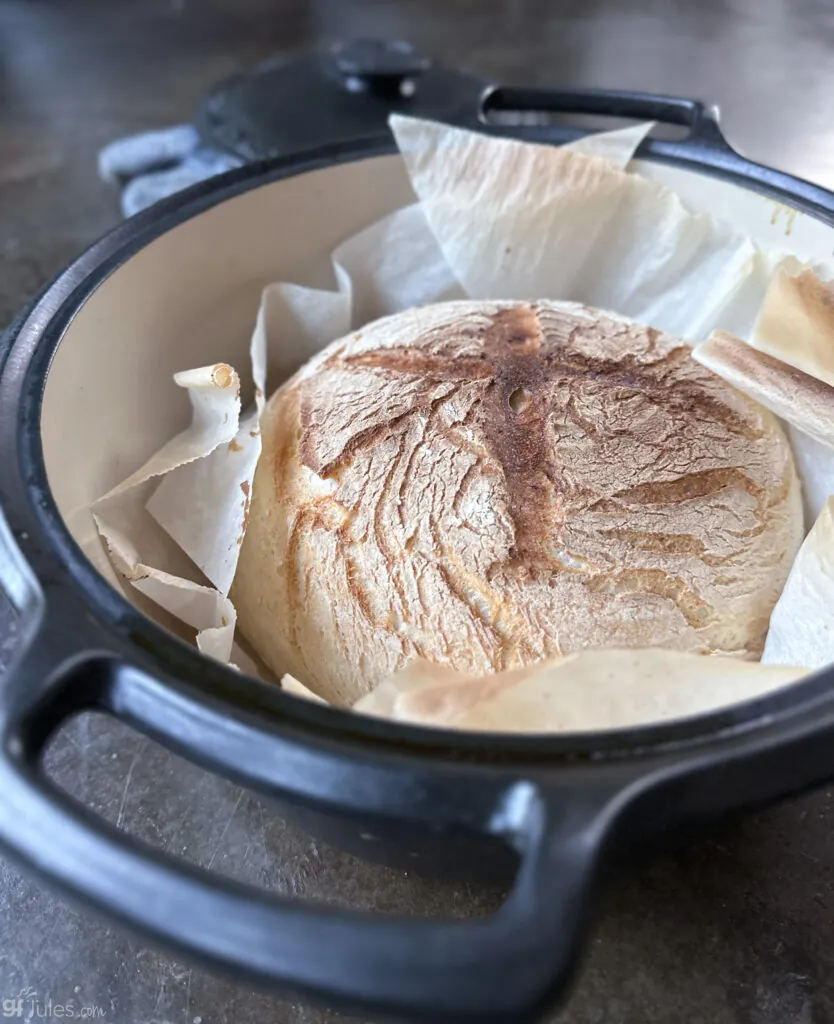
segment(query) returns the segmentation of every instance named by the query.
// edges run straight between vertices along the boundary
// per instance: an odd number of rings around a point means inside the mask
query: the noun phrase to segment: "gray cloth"
[[[124,215],[129,217],[152,204],[189,186],[240,165],[242,160],[203,145],[195,128],[191,125],[180,125],[165,129],[128,136],[111,143],[99,152],[98,171],[102,180],[119,184],[122,188],[121,204]]]

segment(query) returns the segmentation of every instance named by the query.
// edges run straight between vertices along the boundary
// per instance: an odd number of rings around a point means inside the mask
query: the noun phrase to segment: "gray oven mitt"
[[[110,143],[99,152],[98,170],[101,180],[118,184],[122,187],[121,204],[123,215],[129,217],[148,206],[189,186],[240,165],[243,161],[237,157],[204,146],[194,126],[188,124],[128,136]]]

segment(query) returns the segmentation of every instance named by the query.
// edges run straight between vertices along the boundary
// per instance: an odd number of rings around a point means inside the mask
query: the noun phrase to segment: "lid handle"
[[[339,43],[331,48],[330,55],[345,88],[352,92],[371,92],[383,96],[411,97],[416,90],[416,79],[432,67],[431,60],[406,41],[366,39]]]

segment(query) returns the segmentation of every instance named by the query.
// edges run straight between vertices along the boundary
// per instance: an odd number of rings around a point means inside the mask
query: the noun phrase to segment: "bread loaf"
[[[800,495],[790,449],[775,418],[693,359],[687,343],[659,331],[575,304],[464,301],[396,313],[332,344],[274,394],[262,422],[263,452],[254,481],[249,522],[232,594],[244,634],[276,673],[290,673],[330,702],[351,704],[391,673],[419,657],[475,675],[499,671],[587,648],[649,646],[754,658],[761,653],[770,614],[803,536]]]

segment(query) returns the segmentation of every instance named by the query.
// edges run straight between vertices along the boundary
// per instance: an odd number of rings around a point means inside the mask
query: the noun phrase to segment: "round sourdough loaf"
[[[329,346],[273,395],[262,422],[263,450],[254,481],[249,521],[232,594],[243,633],[275,673],[289,672],[330,702],[350,705],[392,672],[419,656],[470,673],[490,673],[587,648],[651,646],[755,658],[761,653],[771,612],[802,539],[801,498],[790,450],[775,417],[693,360],[687,343],[655,329],[572,303],[466,301],[409,310],[378,321]]]

